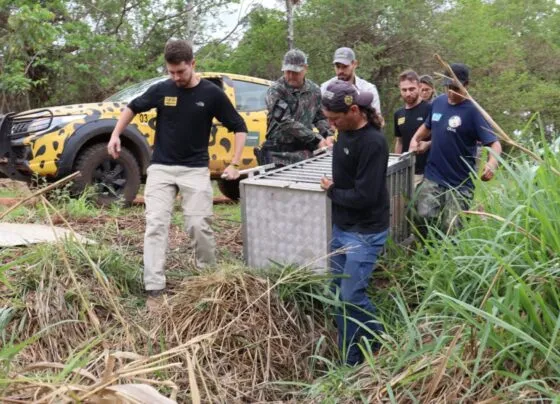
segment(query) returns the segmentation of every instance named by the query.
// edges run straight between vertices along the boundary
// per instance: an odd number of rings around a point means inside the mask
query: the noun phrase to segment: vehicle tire
[[[73,191],[78,192],[83,192],[87,185],[95,188],[97,202],[103,205],[107,205],[120,200],[123,200],[128,203],[132,202],[136,196],[141,182],[141,175],[139,165],[133,154],[126,148],[122,146],[119,158],[114,160],[107,152],[107,147],[105,143],[100,143],[89,147],[79,154],[74,165],[75,170],[80,171],[82,175],[76,179],[74,183]]]
[[[222,194],[233,201],[239,200],[240,196],[240,191],[239,187],[240,179],[234,180],[228,180],[220,179],[216,182],[218,182],[218,187]]]

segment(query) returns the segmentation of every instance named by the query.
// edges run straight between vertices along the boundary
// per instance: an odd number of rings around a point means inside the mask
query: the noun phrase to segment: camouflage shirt
[[[281,153],[286,159],[286,163],[296,162],[310,156],[310,151],[314,150],[321,139],[333,135],[327,120],[321,111],[321,94],[319,86],[306,78],[303,87],[297,89],[288,86],[283,76],[271,86],[267,92],[266,101],[268,112],[266,141],[264,146],[275,153]],[[312,127],[316,127],[319,133],[314,132]],[[287,155],[296,153],[293,157]]]

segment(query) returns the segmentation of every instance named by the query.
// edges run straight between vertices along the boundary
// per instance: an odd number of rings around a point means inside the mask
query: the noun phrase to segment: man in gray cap
[[[293,49],[285,54],[282,67],[283,76],[274,83],[267,92],[266,101],[268,111],[266,140],[260,148],[255,148],[255,154],[260,165],[274,163],[278,166],[292,164],[310,157],[315,149],[332,145],[333,133],[321,109],[321,94],[319,86],[305,77],[307,70],[307,57],[301,50]],[[314,126],[318,131],[318,133],[313,130]]]
[[[330,84],[336,80],[340,80],[347,81],[353,84],[359,91],[373,93],[373,100],[371,105],[377,113],[381,121],[383,127],[384,122],[381,114],[379,94],[375,85],[359,77],[355,73],[355,71],[358,66],[358,61],[353,50],[347,47],[341,47],[336,50],[334,54],[333,60],[336,76],[325,82],[321,86],[321,92],[324,93],[328,86]]]

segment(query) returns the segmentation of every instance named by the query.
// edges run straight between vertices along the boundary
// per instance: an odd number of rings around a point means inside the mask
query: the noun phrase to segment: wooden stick
[[[483,116],[488,123],[492,126],[494,132],[499,138],[515,148],[517,148],[527,154],[539,163],[543,163],[542,158],[532,151],[516,142],[497,124],[486,110],[482,108],[458,79],[452,70],[449,64],[447,64],[437,53],[434,56],[438,62],[442,65],[451,76],[450,77],[437,73],[440,76],[454,79],[458,87],[463,94],[453,92],[463,97],[470,100]],[[550,165],[551,171],[560,176],[560,172]]]
[[[32,194],[24,198],[12,206],[7,210],[0,215],[0,221],[8,214],[26,202],[36,197],[54,189],[55,189],[81,175],[79,171],[73,173],[44,188],[43,188]]]

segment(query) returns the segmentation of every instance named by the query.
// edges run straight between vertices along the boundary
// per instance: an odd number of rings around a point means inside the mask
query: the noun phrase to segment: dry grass
[[[273,383],[283,381],[310,382],[313,378],[308,359],[313,353],[320,338],[328,335],[328,331],[318,326],[313,319],[293,305],[280,301],[274,286],[266,279],[260,278],[239,270],[230,269],[190,278],[183,283],[155,315],[154,322],[160,325],[154,329],[165,335],[168,344],[182,344],[200,335],[212,335],[199,344],[199,348],[191,357],[201,394],[215,402],[242,402],[268,401],[290,398],[294,395],[287,386]],[[332,356],[334,347],[332,342],[324,347],[331,352],[318,352]]]
[[[23,343],[0,371],[0,402],[143,402],[163,399],[150,385],[174,400],[181,402],[248,402],[293,399],[295,394],[288,384],[274,384],[279,381],[312,382],[314,369],[307,358],[313,354],[335,355],[336,349],[327,329],[316,324],[326,324],[321,312],[307,312],[292,302],[280,301],[278,288],[294,280],[284,278],[273,284],[267,278],[249,274],[244,268],[231,269],[230,262],[216,272],[198,273],[189,262],[193,256],[187,236],[178,225],[171,225],[168,263],[170,293],[168,301],[157,315],[147,311],[143,304],[145,297],[133,287],[125,287],[123,280],[113,276],[110,266],[140,264],[143,243],[144,217],[141,209],[124,211],[122,216],[104,215],[67,218],[46,200],[42,198],[46,223],[68,227],[101,243],[99,247],[87,247],[75,242],[15,249],[1,258],[0,263],[9,265],[3,273],[6,282],[0,283],[0,306],[14,309],[14,315],[4,332],[12,337],[12,344]],[[240,256],[242,249],[240,223],[219,217],[215,217],[217,248],[229,251],[228,258]],[[317,341],[323,341],[316,353]]]

